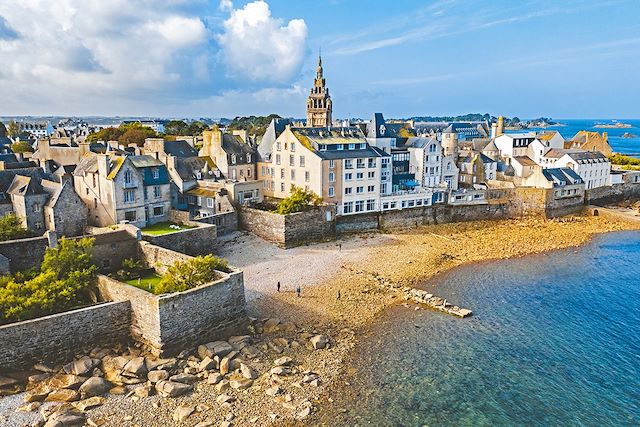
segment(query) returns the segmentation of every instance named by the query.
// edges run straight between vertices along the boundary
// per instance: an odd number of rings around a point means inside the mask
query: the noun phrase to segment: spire
[[[319,49],[318,61],[317,70],[317,74],[318,78],[321,78],[323,74],[322,60],[321,57],[321,50]]]

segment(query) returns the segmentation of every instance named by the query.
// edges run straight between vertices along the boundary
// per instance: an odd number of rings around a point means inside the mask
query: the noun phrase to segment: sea
[[[610,144],[614,152],[616,152],[636,157],[640,157],[640,120],[593,119],[583,119],[577,120],[565,119],[556,119],[560,126],[551,126],[544,129],[549,130],[558,130],[565,139],[570,139],[577,133],[582,130],[602,132],[607,132]],[[600,128],[594,127],[598,124],[614,124],[620,122],[633,126],[629,128]],[[634,136],[631,138],[623,138],[623,135],[628,132]],[[543,130],[538,127],[531,130]]]
[[[332,408],[323,420],[327,425],[366,426],[640,426],[640,232],[618,232],[598,236],[584,247],[519,258],[488,262],[460,267],[423,284],[423,288],[456,304],[473,310],[472,317],[460,319],[437,312],[397,306],[385,311],[360,342],[350,363],[354,373],[344,378],[346,383],[343,392],[335,394]]]

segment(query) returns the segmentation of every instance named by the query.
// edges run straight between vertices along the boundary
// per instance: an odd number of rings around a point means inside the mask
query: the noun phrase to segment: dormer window
[[[131,184],[132,182],[132,174],[131,170],[126,170],[124,176],[125,185],[126,184]]]
[[[152,173],[153,179],[158,179],[160,174],[159,173],[159,168],[152,168]]]
[[[355,144],[348,144],[348,149],[350,150],[354,150],[355,148]]]
[[[247,154],[246,159],[247,159],[247,163],[251,163],[251,154]]]
[[[231,162],[232,164],[236,164],[237,160],[237,156],[234,154],[232,154],[231,157]]]

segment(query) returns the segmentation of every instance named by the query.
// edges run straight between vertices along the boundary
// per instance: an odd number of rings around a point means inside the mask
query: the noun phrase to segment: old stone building
[[[318,64],[316,71],[316,77],[307,102],[307,127],[327,127],[332,125],[332,103],[323,73],[322,60],[319,55]]]

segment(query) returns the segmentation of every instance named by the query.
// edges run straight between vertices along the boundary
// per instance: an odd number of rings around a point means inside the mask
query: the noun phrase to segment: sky
[[[333,100],[334,118],[371,117],[376,111],[393,118],[430,115],[454,115],[475,112],[518,117],[589,118],[640,118],[640,0],[396,0],[392,2],[364,0],[0,0],[0,115],[65,115],[88,116],[229,117],[275,113],[298,118],[305,117],[305,101],[313,81],[318,53],[321,49],[327,83]]]

